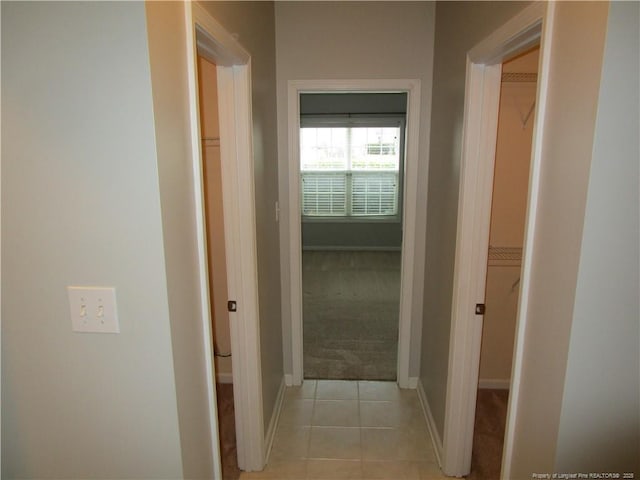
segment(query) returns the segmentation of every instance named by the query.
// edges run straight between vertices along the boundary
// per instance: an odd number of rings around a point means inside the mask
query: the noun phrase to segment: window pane
[[[344,216],[347,214],[346,209],[346,183],[347,175],[344,173],[317,173],[304,173],[301,175],[302,193],[302,214],[308,216]]]
[[[398,171],[400,154],[399,155],[400,144],[399,140],[400,132],[400,127],[380,127],[370,128],[359,127],[357,128],[351,128],[351,170],[374,171]]]
[[[301,171],[333,171],[337,170],[342,171],[346,170],[348,165],[347,153],[348,145],[348,128],[309,128],[303,127],[300,132],[301,166]]]
[[[322,126],[318,127],[301,127],[300,132],[301,166],[301,199],[302,215],[322,217],[349,216],[396,216],[398,212],[400,149],[401,127],[347,127],[337,128]]]
[[[352,202],[352,216],[388,216],[397,214],[398,178],[397,174],[383,172],[377,173],[360,172],[351,174],[352,190],[351,196]]]

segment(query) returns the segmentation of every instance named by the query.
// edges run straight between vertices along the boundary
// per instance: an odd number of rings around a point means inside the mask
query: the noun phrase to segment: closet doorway
[[[513,351],[518,304],[522,255],[528,195],[539,56],[539,46],[503,63],[498,119],[485,294],[486,311],[484,315],[474,435],[470,479],[474,480],[500,478],[503,442],[511,377]]]
[[[232,368],[232,359],[229,317],[227,306],[228,293],[222,185],[222,177],[220,143],[220,127],[218,113],[217,70],[216,64],[198,55],[197,64],[200,119],[204,203],[210,307],[215,372],[221,464],[223,478],[238,478],[240,474],[238,466]]]
[[[216,79],[217,115],[219,124],[224,240],[228,301],[239,308],[228,308],[231,351],[233,355],[233,401],[238,467],[245,471],[262,470],[265,460],[265,441],[262,398],[262,381],[259,348],[257,275],[255,217],[255,199],[253,189],[253,164],[251,110],[250,56],[231,34],[227,31],[197,3],[188,3],[183,6],[188,27],[186,31],[190,127],[198,265],[200,274],[199,289],[201,299],[203,346],[206,361],[204,366],[207,379],[207,396],[210,418],[215,477],[221,477],[216,397],[216,382],[222,378],[215,376],[212,316],[216,315],[214,302],[210,302],[209,267],[205,192],[203,138],[215,145],[215,134],[205,133],[200,129],[201,118],[200,91],[198,83],[198,56],[203,57],[215,65]],[[222,352],[222,345],[218,343],[217,348]]]
[[[209,276],[209,284],[214,346],[216,377],[217,383],[232,383],[231,344],[227,300],[228,296],[225,239],[222,187],[222,172],[221,167],[216,65],[199,55],[198,60],[198,74],[202,144],[203,178],[205,202],[205,215]]]

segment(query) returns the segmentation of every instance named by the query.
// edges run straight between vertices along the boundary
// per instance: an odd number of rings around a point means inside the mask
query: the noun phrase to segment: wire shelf
[[[489,246],[488,257],[489,261],[496,261],[515,262],[520,263],[522,258],[522,247],[505,247]]]
[[[533,83],[537,82],[537,73],[528,73],[510,72],[506,72],[502,74],[502,82],[527,83]]]

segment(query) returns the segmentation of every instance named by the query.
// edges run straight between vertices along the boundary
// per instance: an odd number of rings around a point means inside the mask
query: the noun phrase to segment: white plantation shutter
[[[302,186],[302,214],[308,216],[345,216],[347,213],[347,175],[343,172],[332,173],[316,172],[305,172],[301,174]]]
[[[350,217],[368,221],[378,221],[399,220],[401,207],[402,159],[404,124],[401,118],[355,118],[332,120],[325,118],[306,121],[300,130],[300,158],[301,202],[302,216],[307,218],[314,217],[318,220],[327,217]]]
[[[351,180],[351,215],[356,216],[388,216],[397,214],[398,182],[398,176],[396,172],[353,172]]]

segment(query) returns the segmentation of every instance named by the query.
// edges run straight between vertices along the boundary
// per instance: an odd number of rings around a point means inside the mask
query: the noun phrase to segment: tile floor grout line
[[[320,460],[330,462],[352,462],[359,467],[361,478],[364,476],[365,466],[366,462],[396,463],[427,462],[434,463],[426,458],[416,458],[412,460],[408,459],[392,458],[381,460],[374,458],[365,460],[364,449],[364,428],[374,431],[403,431],[407,428],[401,425],[385,426],[372,426],[364,427],[362,420],[362,402],[375,402],[380,404],[385,403],[389,404],[394,403],[387,400],[378,401],[374,400],[362,400],[362,393],[361,382],[355,381],[353,382],[344,382],[355,384],[357,421],[356,426],[334,425],[313,425],[313,418],[315,417],[319,390],[317,383],[314,385],[312,402],[311,409],[311,425],[309,425],[309,434],[306,453],[304,458],[300,458],[304,472],[305,478],[309,478],[310,472],[309,473],[310,463],[314,460]],[[345,431],[353,431],[354,427],[358,429],[359,447],[359,455],[351,458],[336,458],[336,456],[325,456],[311,457],[312,432],[317,433],[326,428],[342,429]],[[373,389],[375,390],[365,389],[370,392],[369,398],[375,398],[378,394],[384,397],[388,392],[384,389]],[[308,425],[303,425],[305,416],[297,416],[294,426],[305,428]],[[398,402],[399,408],[407,407],[410,405],[403,401]],[[344,392],[337,388],[335,396],[344,396]],[[280,421],[276,433],[280,431]],[[340,399],[330,398],[326,400],[338,400]],[[351,386],[347,391],[353,391]],[[291,401],[287,405],[292,406]],[[319,450],[317,453],[324,453]]]
[[[309,437],[307,441],[307,445],[305,459],[305,478],[309,477],[308,476],[308,469],[310,454],[311,440],[313,432],[313,427],[314,419],[316,408],[318,385],[318,381],[314,380],[315,384],[314,386],[313,403],[310,421],[309,432]]]
[[[358,418],[359,432],[360,452],[359,450],[360,456],[360,475],[362,478],[364,474],[363,467],[363,460],[364,456],[362,422],[361,416],[360,401],[360,386],[361,384],[359,380],[356,384],[357,388],[357,396],[358,404],[357,402]]]

